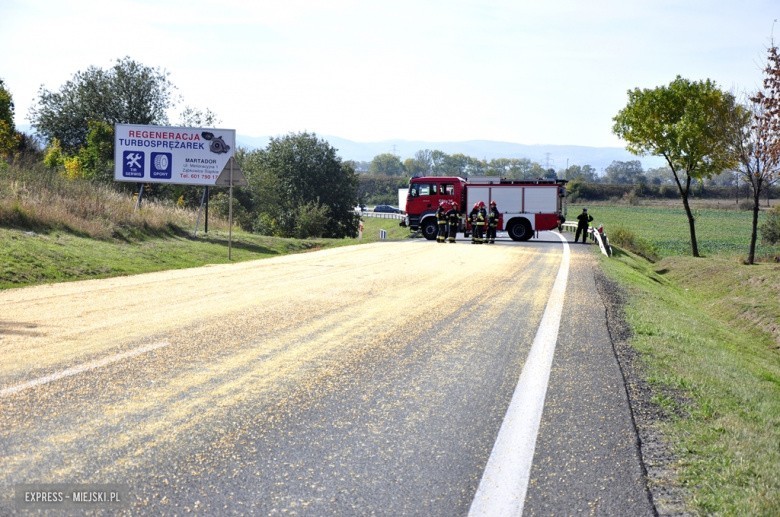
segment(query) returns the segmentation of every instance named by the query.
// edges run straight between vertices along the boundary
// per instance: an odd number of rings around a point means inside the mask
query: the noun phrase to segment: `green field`
[[[621,228],[626,229],[652,244],[660,256],[691,256],[690,236],[687,218],[680,201],[678,206],[659,206],[587,205],[589,212],[594,218],[592,225],[597,226],[602,223],[608,235]],[[752,213],[747,211],[707,208],[694,209],[695,224],[699,251],[702,256],[721,255],[742,255],[746,257],[749,249]],[[759,232],[756,253],[756,257],[772,257],[780,255],[780,245],[769,245],[760,242],[761,236]],[[581,211],[584,205],[569,205],[567,220],[574,220]],[[763,210],[759,219],[759,227],[765,218]]]

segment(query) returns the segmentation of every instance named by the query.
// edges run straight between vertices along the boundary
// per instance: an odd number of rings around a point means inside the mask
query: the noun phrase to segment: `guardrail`
[[[603,254],[609,257],[612,255],[612,250],[607,235],[589,226],[587,233],[589,239],[598,244]],[[561,226],[562,231],[568,231],[576,234],[577,224],[576,222],[565,221]]]
[[[368,217],[386,219],[393,219],[402,220],[405,218],[405,214],[383,212],[363,211],[357,213],[362,217]]]

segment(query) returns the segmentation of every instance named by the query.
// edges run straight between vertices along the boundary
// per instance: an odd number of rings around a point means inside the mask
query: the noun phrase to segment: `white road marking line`
[[[564,236],[556,234],[563,242],[563,258],[538,330],[498,435],[470,509],[469,516],[518,516],[522,515],[532,464],[560,323],[570,264],[570,248]]]
[[[46,376],[0,390],[0,399],[17,393],[29,388],[35,387],[67,377],[105,366],[118,361],[136,356],[154,350],[170,345],[168,341],[162,341],[144,346],[91,362],[80,365]]]

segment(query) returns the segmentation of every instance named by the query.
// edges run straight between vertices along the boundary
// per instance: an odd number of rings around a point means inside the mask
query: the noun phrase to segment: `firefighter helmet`
[[[483,201],[480,201],[479,203],[479,207],[484,207],[485,205]]]
[[[495,206],[497,204],[495,200],[491,201],[490,204],[491,206]]]
[[[479,207],[479,203],[475,203],[473,208],[476,209],[480,208]]]

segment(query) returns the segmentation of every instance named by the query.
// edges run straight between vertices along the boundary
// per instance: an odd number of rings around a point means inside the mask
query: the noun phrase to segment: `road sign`
[[[214,186],[218,186],[227,187],[231,186],[231,177],[232,179],[232,186],[248,186],[247,180],[234,157],[230,157],[227,163],[215,181]]]

